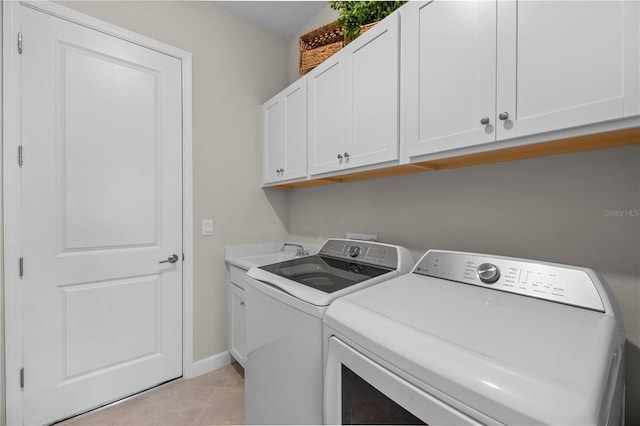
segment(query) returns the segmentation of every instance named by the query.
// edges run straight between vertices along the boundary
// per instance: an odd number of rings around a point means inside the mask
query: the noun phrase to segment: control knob
[[[490,263],[483,263],[477,267],[477,274],[480,280],[484,283],[490,284],[495,283],[500,277],[500,271],[497,266]]]
[[[359,246],[350,246],[348,250],[348,254],[352,257],[357,257],[360,253],[361,250]]]

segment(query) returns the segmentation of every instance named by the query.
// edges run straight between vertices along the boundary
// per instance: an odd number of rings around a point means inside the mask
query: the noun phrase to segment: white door
[[[492,1],[444,1],[408,2],[403,16],[403,67],[405,114],[406,121],[404,125],[407,153],[409,157],[449,150],[495,141],[496,2]]]
[[[24,375],[23,408],[25,425],[49,423],[117,399],[182,375],[182,295],[181,60],[23,6],[21,10],[24,45],[21,58],[22,78],[22,142],[24,149],[22,204],[24,271],[22,321]],[[177,263],[158,263],[176,253]]]

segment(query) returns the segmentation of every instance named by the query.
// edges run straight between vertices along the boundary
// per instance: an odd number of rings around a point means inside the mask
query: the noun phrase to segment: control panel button
[[[490,284],[496,282],[500,277],[500,272],[499,268],[495,265],[490,263],[483,263],[477,267],[477,274],[479,279],[484,283]]]
[[[348,252],[348,254],[352,257],[357,257],[360,253],[361,250],[359,246],[350,246]]]

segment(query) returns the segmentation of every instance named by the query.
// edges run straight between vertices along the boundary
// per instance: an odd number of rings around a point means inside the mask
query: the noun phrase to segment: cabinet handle
[[[344,153],[344,158],[347,159],[350,157],[349,153],[347,152]]]
[[[486,116],[482,118],[480,122],[483,125],[488,125],[490,122],[490,118],[487,116]]]
[[[340,154],[338,154],[337,157],[337,159],[342,160],[343,158],[344,157]]]
[[[499,114],[498,118],[503,121],[506,121],[509,117],[509,116],[508,112],[503,112]]]

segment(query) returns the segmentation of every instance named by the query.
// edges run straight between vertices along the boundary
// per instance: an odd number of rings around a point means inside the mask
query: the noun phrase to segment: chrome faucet
[[[295,255],[298,256],[305,256],[310,254],[308,250],[305,249],[302,245],[293,243],[284,243],[281,250],[283,253],[285,249],[288,246],[296,247],[296,251]]]

